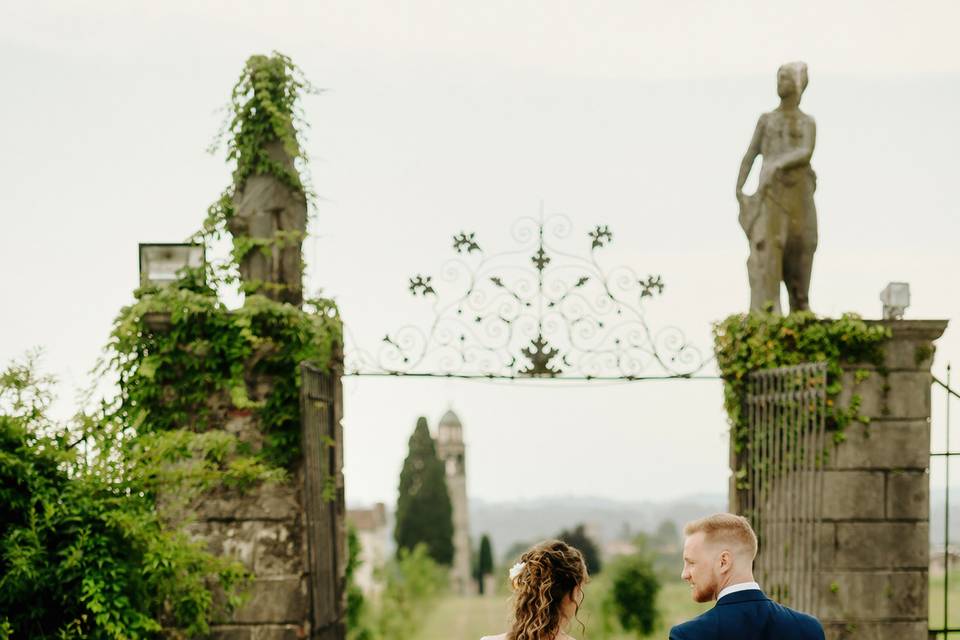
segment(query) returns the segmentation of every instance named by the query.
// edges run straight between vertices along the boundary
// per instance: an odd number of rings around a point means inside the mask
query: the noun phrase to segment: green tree
[[[633,632],[642,637],[651,634],[657,622],[658,614],[656,603],[657,595],[661,587],[651,560],[643,554],[639,553],[618,559],[609,570],[612,575],[611,588],[607,595],[610,610],[616,617],[622,628],[629,632]]]
[[[481,539],[478,555],[476,572],[478,583],[478,590],[480,594],[484,594],[484,578],[492,573],[494,568],[494,564],[492,546],[488,535],[484,534]]]
[[[589,574],[594,575],[599,574],[602,568],[602,564],[598,547],[594,541],[586,534],[585,524],[578,524],[574,529],[561,531],[557,537],[568,544],[580,550],[584,557],[587,568]]]
[[[401,472],[396,516],[395,535],[398,551],[415,549],[419,544],[424,544],[431,558],[439,564],[451,565],[454,553],[453,536],[452,507],[447,487],[444,467],[437,455],[435,445],[424,417],[420,417],[409,441],[409,451]]]

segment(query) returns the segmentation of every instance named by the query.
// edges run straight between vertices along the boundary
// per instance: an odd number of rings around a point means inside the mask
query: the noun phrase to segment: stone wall
[[[241,561],[255,576],[248,592],[246,603],[228,620],[221,620],[212,626],[212,638],[219,640],[291,640],[308,637],[310,622],[307,545],[302,492],[303,482],[302,471],[297,470],[286,482],[262,485],[243,494],[221,490],[209,494],[197,507],[190,533],[207,542],[212,553],[233,557]],[[225,427],[248,441],[260,439],[259,430],[255,419],[247,412],[232,412]]]
[[[823,522],[820,534],[820,614],[828,639],[899,640],[927,640],[928,620],[930,399],[933,343],[945,330],[946,321],[886,321],[894,335],[886,347],[883,367],[859,366],[846,369],[839,404],[848,406],[855,394],[861,397],[861,414],[870,417],[869,425],[853,421],[846,429],[846,440],[834,446],[824,471]],[[862,371],[870,371],[864,380]]]

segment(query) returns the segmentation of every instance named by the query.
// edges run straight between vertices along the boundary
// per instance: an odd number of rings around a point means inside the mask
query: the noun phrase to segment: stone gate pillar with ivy
[[[203,305],[185,309],[180,299],[161,311],[167,315],[162,339],[180,359],[169,396],[186,400],[172,422],[200,430],[226,432],[236,437],[238,455],[217,463],[256,470],[270,481],[214,487],[192,506],[191,534],[217,555],[238,560],[250,580],[240,597],[233,591],[210,626],[211,637],[223,640],[342,640],[345,636],[345,517],[341,420],[342,326],[333,301],[304,296],[302,246],[312,197],[300,135],[306,124],[299,119],[301,94],[313,91],[301,72],[286,55],[250,56],[233,89],[220,139],[234,168],[231,182],[210,209],[198,238],[206,244],[229,237],[234,248],[224,263],[206,264],[193,301]],[[246,297],[240,309],[227,309],[218,292],[237,284]],[[177,372],[204,369],[199,384]],[[174,296],[180,284],[165,293]]]
[[[924,640],[928,637],[929,561],[929,478],[931,395],[934,342],[946,330],[946,321],[902,320],[876,323],[890,330],[890,338],[882,345],[883,359],[877,363],[844,364],[838,406],[855,409],[857,417],[848,424],[826,458],[820,550],[822,571],[818,584],[823,591],[820,614],[830,638],[865,638],[881,640]]]
[[[716,356],[725,380],[726,404],[731,421],[731,509],[749,517],[757,529],[762,547],[754,568],[771,597],[820,617],[828,639],[925,640],[928,634],[929,496],[931,366],[935,340],[946,330],[946,321],[865,321],[853,316],[825,321],[803,312],[784,317],[761,314],[733,316],[716,326]]]

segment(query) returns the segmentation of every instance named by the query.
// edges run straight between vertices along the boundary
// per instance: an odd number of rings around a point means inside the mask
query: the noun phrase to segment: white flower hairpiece
[[[512,566],[509,571],[509,577],[511,581],[515,580],[519,574],[523,571],[526,563],[521,562]]]

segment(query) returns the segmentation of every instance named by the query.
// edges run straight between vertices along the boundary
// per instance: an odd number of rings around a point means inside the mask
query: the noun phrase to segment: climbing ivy
[[[304,234],[292,231],[264,239],[234,234],[232,255],[223,263],[210,263],[201,270],[185,270],[176,285],[137,291],[135,302],[120,312],[111,335],[109,364],[118,376],[121,392],[115,411],[121,420],[142,432],[183,428],[201,432],[222,421],[225,411],[255,411],[265,439],[261,457],[278,466],[288,466],[299,454],[299,364],[307,360],[322,368],[328,366],[341,339],[340,322],[334,302],[321,298],[307,299],[301,308],[271,300],[265,295],[284,285],[259,282],[242,282],[246,297],[243,307],[230,311],[216,293],[235,281],[238,263],[251,249],[269,253],[290,244],[300,245]],[[234,164],[231,184],[209,209],[201,230],[194,238],[209,243],[227,233],[235,196],[253,174],[271,175],[309,200],[312,196],[299,171],[307,159],[297,138],[305,126],[299,104],[303,94],[314,90],[291,59],[277,52],[269,56],[251,55],[232,91],[227,118],[211,149],[225,147],[228,161]],[[279,162],[268,150],[279,142],[291,162]]]
[[[254,55],[248,59],[231,93],[227,117],[209,150],[214,153],[222,147],[226,150],[228,162],[234,163],[231,184],[209,208],[200,235],[205,238],[218,238],[224,235],[226,224],[233,214],[233,201],[235,194],[243,188],[248,178],[256,174],[272,175],[289,187],[302,193],[309,204],[313,199],[313,193],[298,169],[306,164],[307,156],[298,139],[307,126],[300,105],[302,95],[317,92],[290,58],[276,51],[272,55]],[[278,141],[292,161],[292,167],[269,156],[268,149],[270,144]],[[235,258],[251,249],[240,244],[235,247]]]
[[[826,428],[833,432],[834,442],[843,441],[845,427],[853,420],[868,421],[859,415],[860,397],[854,394],[848,407],[838,406],[837,399],[842,389],[841,378],[844,367],[860,364],[874,366],[883,374],[883,343],[890,338],[890,329],[881,325],[869,324],[854,314],[847,314],[838,319],[819,319],[811,312],[801,312],[783,316],[766,313],[757,313],[733,315],[714,325],[715,354],[724,384],[724,402],[733,434],[733,445],[738,455],[748,442],[748,424],[742,408],[747,389],[748,375],[753,371],[812,362],[827,362],[826,394]],[[870,372],[859,368],[854,374],[859,383]]]
[[[135,303],[121,310],[110,338],[108,365],[117,373],[121,392],[115,407],[116,417],[141,433],[180,428],[203,432],[222,420],[224,412],[236,410],[255,412],[264,437],[263,458],[278,466],[288,466],[299,454],[299,364],[307,360],[321,367],[329,366],[341,337],[339,317],[332,301],[320,298],[307,300],[302,309],[257,295],[247,297],[244,307],[230,311],[211,288],[199,287],[188,279],[163,288],[138,290]]]

